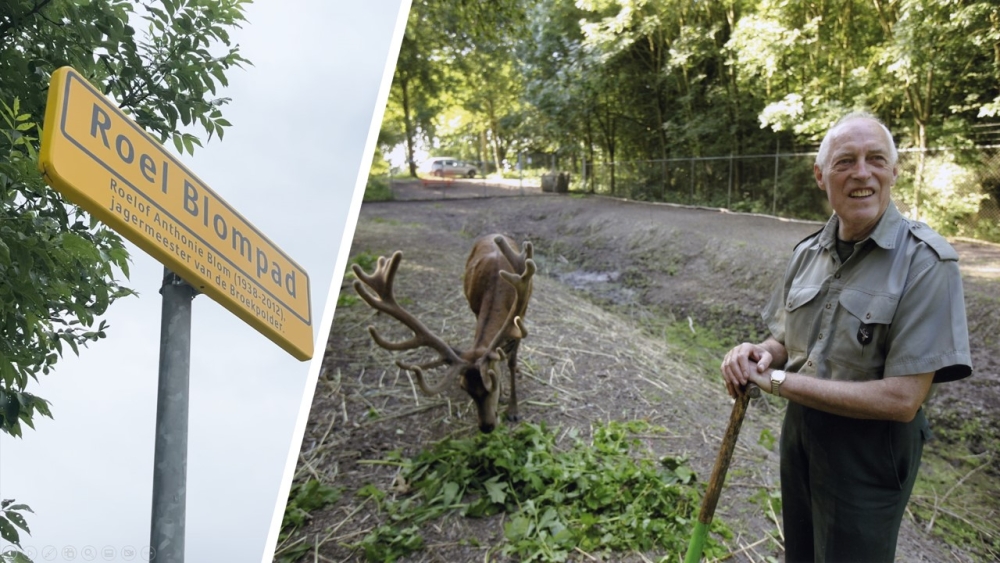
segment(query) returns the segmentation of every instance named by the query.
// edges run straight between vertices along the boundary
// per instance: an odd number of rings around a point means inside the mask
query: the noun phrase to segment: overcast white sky
[[[328,331],[330,318],[324,314],[345,228],[357,218],[351,199],[359,174],[366,174],[371,155],[364,151],[374,115],[383,110],[375,106],[398,20],[409,6],[409,0],[257,0],[248,8],[248,24],[232,36],[255,66],[229,72],[230,86],[223,94],[234,100],[223,112],[233,124],[220,144],[216,139],[184,161],[188,167],[310,274],[314,334]],[[19,440],[0,435],[0,497],[29,504],[36,514],[27,515],[32,534],[21,542],[35,561],[127,561],[128,548],[139,552],[149,544],[160,316],[159,287],[163,266],[130,245],[133,258],[131,284],[142,296],[117,302],[107,314],[109,338],[63,360],[56,371],[28,389],[51,401],[54,420],[43,418]],[[307,381],[314,381],[309,362],[299,362],[207,297],[199,296],[193,304],[186,540],[187,563],[261,561]]]

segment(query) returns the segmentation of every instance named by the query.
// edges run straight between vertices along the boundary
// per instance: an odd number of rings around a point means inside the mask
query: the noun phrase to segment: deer
[[[517,355],[520,342],[527,334],[524,318],[532,289],[532,279],[536,270],[531,242],[525,241],[519,251],[511,238],[499,233],[476,238],[466,262],[463,289],[469,305],[476,317],[476,328],[472,346],[464,350],[449,345],[397,302],[393,293],[393,284],[403,253],[397,250],[390,258],[379,256],[373,273],[367,274],[357,263],[352,266],[356,279],[352,285],[361,298],[373,308],[396,319],[413,332],[413,337],[394,343],[383,338],[373,325],[368,327],[369,334],[377,345],[389,351],[403,351],[427,347],[438,354],[435,359],[416,365],[397,360],[396,366],[415,374],[418,385],[424,394],[432,396],[440,392],[457,377],[461,388],[471,397],[477,409],[478,427],[482,433],[491,433],[497,425],[497,410],[501,392],[501,364],[506,361],[510,384],[510,396],[505,418],[512,423],[519,420],[516,389]],[[448,365],[445,376],[432,386],[425,379],[425,370]]]

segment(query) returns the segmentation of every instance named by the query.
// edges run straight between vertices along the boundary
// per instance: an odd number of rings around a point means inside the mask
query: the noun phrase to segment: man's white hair
[[[898,152],[891,133],[882,121],[871,113],[864,111],[854,111],[840,118],[828,131],[821,142],[816,158],[815,163],[821,169],[825,169],[828,163],[829,153],[831,141],[835,133],[845,124],[850,121],[857,119],[867,119],[873,121],[878,124],[883,131],[890,149],[890,166],[895,166],[898,161]]]

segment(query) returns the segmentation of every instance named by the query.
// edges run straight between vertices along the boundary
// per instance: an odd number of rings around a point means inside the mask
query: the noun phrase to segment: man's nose
[[[865,159],[862,158],[858,160],[854,170],[853,176],[862,179],[866,179],[871,176],[871,170],[867,163]]]

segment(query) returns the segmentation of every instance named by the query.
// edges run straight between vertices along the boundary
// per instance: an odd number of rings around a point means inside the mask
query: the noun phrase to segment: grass
[[[667,342],[672,352],[681,363],[693,366],[697,372],[704,374],[707,378],[718,380],[721,385],[719,370],[721,360],[736,341],[729,334],[721,336],[714,329],[696,323],[693,318],[678,320],[650,311],[644,308],[637,312],[633,310],[625,311],[624,314],[630,314],[640,329],[649,336]]]

